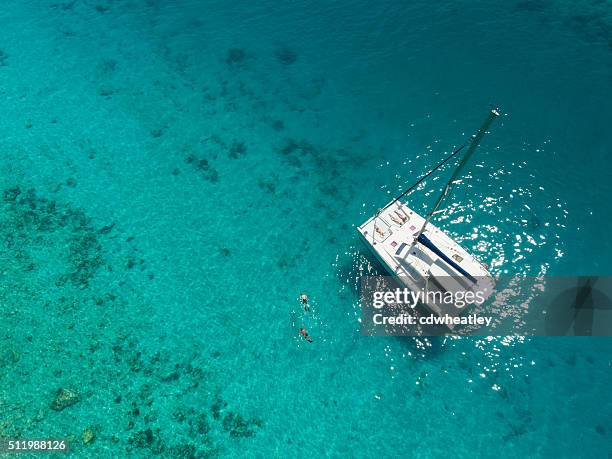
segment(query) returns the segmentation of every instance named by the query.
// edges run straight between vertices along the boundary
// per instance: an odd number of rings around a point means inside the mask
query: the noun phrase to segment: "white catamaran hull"
[[[492,108],[484,123],[476,133],[402,194],[388,204],[358,228],[361,237],[387,270],[398,279],[400,283],[416,293],[451,293],[455,300],[449,303],[437,299],[440,295],[422,296],[422,303],[439,316],[457,316],[464,311],[465,301],[460,307],[458,296],[468,299],[468,292],[472,292],[470,298],[478,298],[477,304],[481,304],[492,294],[495,283],[493,278],[484,265],[446,234],[430,222],[431,217],[435,214],[444,199],[448,197],[463,168],[472,155],[491,124],[500,114],[498,109]],[[399,200],[433,173],[462,151],[466,146],[468,148],[428,215],[425,219]]]
[[[495,281],[484,265],[435,225],[428,223],[423,233],[426,243],[415,242],[426,220],[401,201],[393,201],[375,215],[357,228],[363,241],[376,256],[388,272],[394,276],[402,285],[413,291],[469,292],[480,292],[479,297],[485,300],[492,294]],[[448,314],[456,317],[458,309],[456,305],[426,300],[422,303],[431,311],[441,317]]]

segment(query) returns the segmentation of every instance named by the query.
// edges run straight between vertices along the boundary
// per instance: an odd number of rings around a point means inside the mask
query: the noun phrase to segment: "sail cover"
[[[454,261],[440,250],[430,239],[425,236],[426,235],[422,233],[418,236],[417,241],[429,249],[441,258],[448,264],[458,272],[475,284],[477,282],[475,278],[462,268]]]

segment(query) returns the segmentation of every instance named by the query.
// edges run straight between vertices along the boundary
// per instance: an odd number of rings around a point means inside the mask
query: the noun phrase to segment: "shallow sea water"
[[[501,4],[462,2],[337,2],[61,1],[29,2],[8,0],[0,13],[0,172],[1,269],[0,288],[0,437],[70,437],[73,454],[85,457],[283,457],[299,455],[334,457],[607,457],[610,453],[612,342],[608,339],[428,339],[371,338],[359,336],[357,293],[358,277],[381,272],[356,236],[355,227],[480,126],[490,103],[500,104],[505,115],[482,144],[471,170],[437,223],[493,266],[495,274],[609,275],[610,193],[612,47],[610,8],[605,2],[515,1]],[[59,387],[77,390],[79,402],[58,412],[49,408]],[[443,181],[432,180],[410,198],[414,208],[425,209]],[[305,317],[296,299],[305,290],[313,301],[313,313]],[[315,340],[311,345],[296,337],[299,325],[305,324]],[[85,445],[81,434],[90,428],[95,441]]]

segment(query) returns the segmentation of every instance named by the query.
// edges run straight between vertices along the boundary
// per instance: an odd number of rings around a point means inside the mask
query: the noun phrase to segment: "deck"
[[[381,210],[378,215],[369,219],[357,229],[366,244],[388,271],[410,290],[439,291],[443,292],[480,291],[486,300],[493,291],[495,284],[494,279],[483,264],[435,225],[428,223],[424,234],[440,250],[473,278],[475,283],[427,247],[419,243],[413,245],[414,240],[425,222],[424,218],[400,201],[394,201]],[[468,309],[433,301],[429,301],[424,303],[431,311],[441,316],[448,314],[457,315],[457,309]]]

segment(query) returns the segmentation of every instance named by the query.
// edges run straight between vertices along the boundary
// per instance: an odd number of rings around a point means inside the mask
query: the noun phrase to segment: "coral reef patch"
[[[276,50],[274,54],[277,60],[282,64],[286,66],[290,65],[296,62],[297,58],[297,53],[290,48],[285,46],[282,46]]]
[[[73,389],[60,388],[57,392],[51,404],[51,409],[57,411],[61,411],[77,403],[80,399],[79,393]]]

